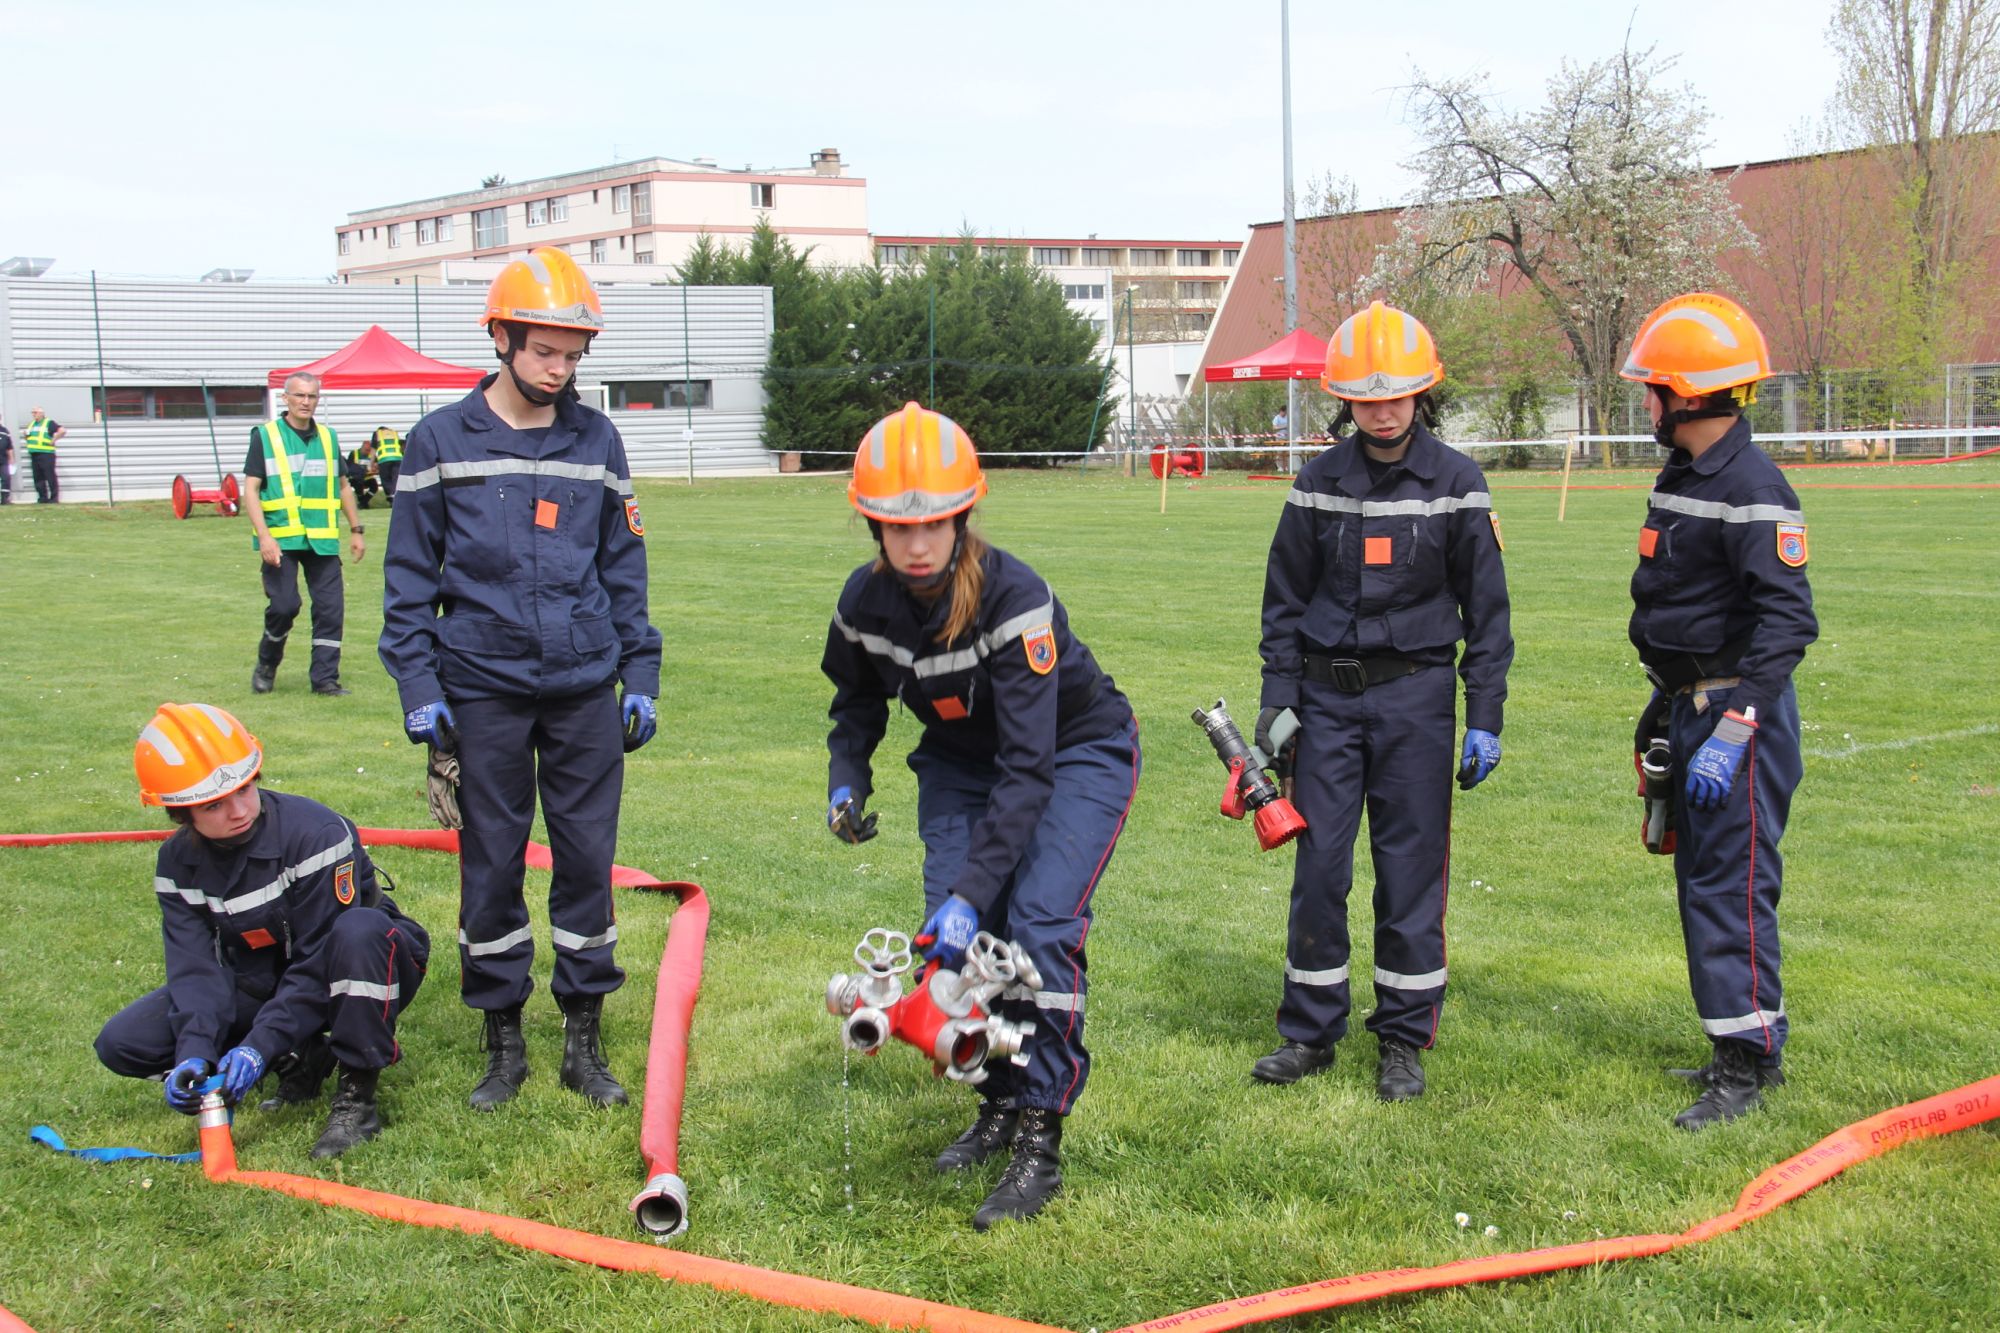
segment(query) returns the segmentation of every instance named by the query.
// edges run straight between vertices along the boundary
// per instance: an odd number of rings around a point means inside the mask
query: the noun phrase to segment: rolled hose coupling
[[[688,1198],[686,1184],[677,1174],[661,1173],[651,1177],[629,1206],[639,1226],[656,1240],[662,1243],[688,1230]]]
[[[845,1019],[841,1041],[850,1049],[873,1055],[893,1036],[915,1047],[931,1060],[935,1075],[974,1085],[985,1080],[987,1061],[1001,1057],[1025,1065],[1025,1044],[1035,1030],[1035,1024],[1010,1022],[991,1011],[1001,996],[1039,990],[1042,978],[1024,948],[982,932],[974,937],[962,968],[949,972],[933,962],[922,974],[915,988],[904,993],[902,979],[915,963],[907,934],[877,927],[867,932],[854,951],[860,974],[837,974],[827,983],[826,1002],[829,1013]]]
[[[1253,813],[1253,827],[1262,850],[1271,850],[1295,838],[1307,828],[1306,822],[1265,771],[1279,766],[1288,741],[1298,732],[1299,724],[1293,710],[1285,709],[1271,728],[1272,756],[1246,741],[1227,710],[1225,701],[1219,698],[1212,710],[1193,709],[1192,720],[1203,730],[1229,774],[1220,805],[1221,814],[1241,821],[1247,810]]]

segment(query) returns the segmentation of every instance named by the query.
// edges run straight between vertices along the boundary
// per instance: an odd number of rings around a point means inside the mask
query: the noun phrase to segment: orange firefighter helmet
[[[207,704],[163,703],[139,736],[133,757],[142,804],[157,806],[194,806],[220,799],[256,778],[263,758],[260,743],[231,713]]]
[[[859,447],[848,492],[851,504],[865,517],[888,523],[923,523],[956,515],[970,509],[988,490],[972,441],[963,428],[946,416],[911,402],[871,427]]]
[[[1349,401],[1385,401],[1414,396],[1444,381],[1444,371],[1431,333],[1411,314],[1377,300],[1344,321],[1330,339],[1322,387],[1329,393]]]

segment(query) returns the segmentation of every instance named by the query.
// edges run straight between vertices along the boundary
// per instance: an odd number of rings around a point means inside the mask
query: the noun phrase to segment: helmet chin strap
[[[953,576],[962,548],[967,515],[963,511],[954,517],[954,544],[950,555],[943,568],[922,576],[912,576],[897,570],[884,554],[884,561],[899,582],[914,593],[929,593],[945,587]],[[869,523],[878,544],[878,550],[882,549],[880,521],[870,518]]]
[[[513,363],[523,340],[519,324],[508,323],[504,326],[508,336],[508,349],[504,352],[496,352],[498,358],[504,365],[516,389],[524,399],[536,406],[548,406],[554,403],[571,384],[567,382],[561,389],[551,392],[532,386],[521,378],[515,370]]]
[[[1736,416],[1739,410],[1733,407],[1703,407],[1666,410],[1665,390],[1661,385],[1648,384],[1647,388],[1658,397],[1663,412],[1654,430],[1654,437],[1659,447],[1670,450],[1678,446],[1674,437],[1679,426],[1693,421]]]

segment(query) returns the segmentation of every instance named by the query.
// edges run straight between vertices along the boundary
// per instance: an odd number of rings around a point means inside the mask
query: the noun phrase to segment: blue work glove
[[[406,735],[413,744],[428,744],[437,750],[450,751],[455,750],[455,721],[448,704],[441,699],[407,712],[405,720]]]
[[[657,712],[654,697],[628,692],[623,697],[621,711],[624,732],[623,749],[629,753],[643,746],[653,738],[657,729]]]
[[[216,1072],[222,1080],[222,1091],[227,1101],[233,1105],[239,1103],[264,1074],[266,1067],[266,1059],[253,1048],[240,1044],[225,1053],[218,1064]]]
[[[190,1058],[175,1065],[165,1080],[164,1097],[169,1107],[184,1114],[193,1115],[200,1110],[201,1093],[196,1088],[209,1075],[209,1062],[203,1059]]]
[[[1690,809],[1705,813],[1720,809],[1728,799],[1739,766],[1758,725],[1753,716],[1732,710],[1727,711],[1711,736],[1700,748],[1689,765],[1685,790]]]
[[[830,831],[842,841],[857,845],[876,836],[877,815],[871,814],[863,815],[862,810],[866,797],[857,798],[850,787],[844,785],[837,788],[830,794],[827,821]]]
[[[912,941],[921,950],[927,961],[934,960],[947,970],[957,969],[963,963],[965,952],[978,930],[978,913],[970,903],[954,893],[932,914]]]
[[[1484,780],[1501,763],[1502,747],[1498,735],[1482,729],[1468,728],[1464,739],[1461,764],[1457,777],[1461,790],[1470,790]]]

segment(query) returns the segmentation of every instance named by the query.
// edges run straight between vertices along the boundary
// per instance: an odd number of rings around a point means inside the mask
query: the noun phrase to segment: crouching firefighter
[[[162,918],[167,983],[114,1014],[96,1039],[97,1056],[115,1074],[164,1079],[167,1105],[190,1115],[199,1111],[198,1085],[214,1072],[231,1104],[241,1102],[273,1064],[281,1083],[260,1111],[316,1100],[328,1072],[339,1069],[330,1115],[310,1156],[330,1159],[381,1133],[377,1077],[400,1057],[395,1023],[423,982],[429,947],[427,933],[387,896],[352,821],[305,797],[260,790],[261,746],[232,714],[208,705],[166,703],[141,733],[133,757],[143,804],[162,806],[178,828],[158,852],[155,887]]]
[[[1755,401],[1755,384],[1772,373],[1765,338],[1748,313],[1728,297],[1694,292],[1665,302],[1641,324],[1621,376],[1644,385],[1657,441],[1667,452],[1640,532],[1629,636],[1654,687],[1635,736],[1635,750],[1670,751],[1666,790],[1678,798],[1672,850],[1691,990],[1713,1057],[1702,1069],[1677,1071],[1701,1085],[1702,1093],[1673,1123],[1691,1131],[1734,1118],[1760,1104],[1762,1089],[1780,1084],[1788,1024],[1781,986],[1777,913],[1783,871],[1778,846],[1803,766],[1793,672],[1818,630],[1808,582],[1806,527],[1797,495],[1774,463],[1754,443],[1744,409]]]
[[[907,761],[918,782],[917,824],[924,847],[924,922],[913,942],[944,969],[957,969],[980,929],[1026,948],[1043,988],[1016,987],[994,1003],[1009,1022],[1033,1022],[1025,1067],[992,1060],[973,1124],[935,1160],[939,1171],[964,1170],[1011,1149],[1010,1162],[972,1219],[976,1230],[1038,1213],[1061,1187],[1060,1146],[1065,1118],[1084,1089],[1090,1062],[1083,1040],[1087,983],[1085,948],[1093,892],[1118,842],[1142,766],[1136,722],[1124,696],[1069,627],[1066,610],[1035,571],[968,528],[971,508],[988,489],[971,440],[954,421],[912,403],[873,426],[859,447],[848,497],[877,540],[877,556],[848,577],[828,633],[822,667],[832,684],[828,824],[837,837],[854,844],[876,836],[876,815],[863,813],[872,785],[871,757],[884,736],[892,698],[923,723],[923,736]]]
[[[1347,907],[1355,839],[1365,802],[1374,868],[1373,1012],[1366,1023],[1378,1040],[1377,1095],[1384,1101],[1414,1100],[1426,1087],[1420,1052],[1434,1045],[1447,982],[1444,924],[1454,766],[1461,789],[1474,788],[1498,766],[1507,675],[1514,651],[1499,529],[1479,466],[1438,439],[1429,391],[1445,377],[1432,336],[1412,315],[1379,302],[1343,321],[1330,342],[1323,387],[1343,401],[1333,432],[1355,430],[1302,468],[1282,510],[1270,548],[1262,611],[1262,690],[1255,744],[1274,759],[1273,730],[1287,708],[1297,712],[1294,802],[1307,827],[1298,840],[1277,1029],[1280,1045],[1253,1065],[1253,1078],[1286,1085],[1330,1067],[1351,1012]],[[1455,654],[1464,689],[1464,743],[1456,749]]]
[[[625,753],[645,744],[655,733],[662,648],[648,615],[645,535],[621,438],[607,417],[581,404],[572,381],[603,322],[599,297],[570,255],[546,246],[506,265],[490,285],[483,321],[502,367],[463,399],[424,417],[410,433],[387,549],[380,657],[398,684],[407,736],[438,755],[456,753],[461,833],[459,942],[463,1001],[483,1015],[487,1067],[468,1098],[473,1109],[487,1112],[515,1097],[529,1074],[521,1011],[532,989],[533,940],[524,892],[524,856],[539,797],[552,854],[548,915],[555,958],[550,987],[565,1019],[561,1083],[601,1107],[628,1102],[601,1048],[601,1007],[622,984],[610,880],[622,797]]]

